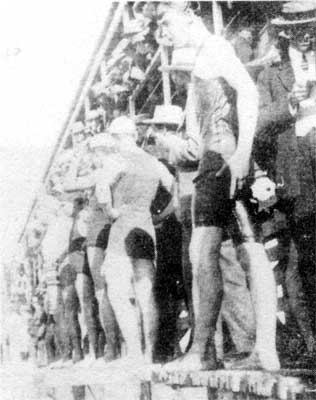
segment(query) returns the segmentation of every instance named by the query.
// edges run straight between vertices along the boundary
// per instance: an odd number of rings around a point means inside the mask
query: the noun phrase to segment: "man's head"
[[[315,31],[316,29],[316,23],[314,24],[303,24],[299,26],[294,27],[290,27],[285,30],[286,34],[289,38],[291,46],[295,48],[302,53],[304,53],[310,50],[314,47],[315,43],[316,35]]]
[[[97,133],[99,133],[100,129],[101,121],[101,115],[100,110],[94,109],[88,112],[85,119],[85,133],[88,134],[93,135]]]
[[[109,132],[114,140],[116,141],[119,149],[123,148],[127,144],[131,145],[136,143],[138,137],[137,128],[135,122],[130,118],[126,116],[120,116],[112,121],[109,127]]]
[[[182,71],[172,71],[171,74],[171,78],[175,85],[176,85],[177,89],[181,91],[187,89],[188,85],[189,84],[191,80],[191,76],[190,72]]]
[[[254,36],[253,34],[253,30],[249,27],[244,27],[239,30],[238,35],[239,37],[244,39],[245,41],[249,43],[249,45],[252,45]]]
[[[149,137],[153,134],[154,137],[156,133],[160,134],[164,134],[168,132],[177,132],[178,127],[182,125],[184,117],[181,107],[174,105],[162,105],[160,106],[156,106],[154,113],[153,119],[147,119],[142,121],[142,124],[149,126],[147,133],[147,137]]]
[[[186,10],[180,7],[168,6],[162,4],[157,10],[159,31],[158,32],[158,41],[160,41],[166,45],[173,46],[176,48],[191,47],[197,48],[204,42],[205,37],[210,34],[200,18],[195,16],[190,10]]]
[[[281,16],[272,20],[272,25],[283,30],[283,35],[289,39],[292,47],[303,53],[308,52],[315,44],[316,32],[316,0],[306,0],[304,1],[289,1],[283,5]]]

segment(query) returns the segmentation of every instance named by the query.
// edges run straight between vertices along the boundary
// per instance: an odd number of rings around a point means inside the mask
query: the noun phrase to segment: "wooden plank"
[[[307,389],[310,390],[316,386],[316,374],[311,371],[299,370],[294,371],[292,375],[290,370],[281,371],[278,373],[272,373],[264,371],[241,371],[233,370],[197,371],[193,372],[177,371],[167,372],[162,368],[160,372],[156,370],[152,375],[153,384],[162,383],[175,387],[196,387],[205,386],[210,388],[214,391],[244,394],[252,394],[250,395],[283,400],[287,400],[289,397],[293,399],[303,395]],[[314,377],[314,385],[309,383],[310,377]]]

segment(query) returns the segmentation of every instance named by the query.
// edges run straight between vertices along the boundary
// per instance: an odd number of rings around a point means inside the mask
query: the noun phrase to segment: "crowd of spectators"
[[[283,367],[314,367],[316,357],[315,286],[316,124],[316,77],[315,44],[316,6],[314,2],[292,2],[284,4],[281,16],[262,26],[248,25],[226,34],[227,39],[205,34],[203,21],[187,3],[136,2],[126,8],[116,46],[89,91],[90,110],[86,109],[72,126],[64,147],[57,155],[27,234],[29,256],[40,255],[41,261],[32,277],[33,291],[33,306],[29,329],[31,356],[56,367],[78,362],[89,365],[97,360],[113,361],[125,356],[135,363],[143,352],[147,361],[165,363],[179,358],[189,351],[184,367],[210,369],[225,367],[279,369],[278,357]],[[251,106],[259,110],[251,150],[250,168],[232,194],[236,200],[237,227],[232,233],[224,223],[232,200],[220,191],[230,177],[225,171],[225,161],[212,166],[211,151],[201,156],[201,135],[204,146],[212,146],[206,140],[205,128],[224,136],[223,129],[238,131],[245,118],[236,112],[245,93],[228,73],[230,57],[250,91],[257,87]],[[190,24],[190,35],[195,39],[183,45],[175,43],[174,21],[185,24],[179,31],[185,36],[186,23]],[[205,35],[205,41],[224,54],[223,59],[209,57],[203,45],[195,52],[199,34]],[[240,244],[258,242],[266,252],[261,256],[261,247],[256,247],[254,256],[240,257]],[[175,45],[168,66],[160,66],[158,53],[166,45]],[[170,80],[172,104],[164,104],[162,76],[167,72]],[[194,69],[195,56],[202,66],[216,64],[218,81],[207,76],[210,71]],[[259,343],[268,331],[272,342],[276,333],[277,357],[262,355],[260,351],[273,352],[273,345]],[[230,133],[226,131],[225,148],[215,152],[225,160],[231,153]],[[203,340],[214,341],[218,357],[201,350]],[[21,268],[16,293],[21,297],[27,285]],[[216,215],[205,225],[205,219],[211,218],[208,203],[217,201]],[[207,112],[212,117],[197,128],[195,117],[205,118]],[[212,169],[217,168],[212,189],[207,189]],[[211,274],[202,270],[206,264],[214,265],[218,263]],[[243,216],[237,204],[245,204],[249,218]],[[208,244],[211,237],[220,244],[215,250]],[[198,365],[193,356],[201,351],[205,352]],[[238,365],[234,361],[250,355],[246,363]],[[262,297],[271,308],[263,312]],[[212,322],[201,321],[210,311]],[[202,338],[206,329],[213,332],[209,338]],[[268,283],[273,270],[273,284]],[[221,194],[215,197],[213,187]],[[171,368],[181,366],[170,362]],[[200,100],[194,105],[194,95]],[[194,302],[198,292],[200,302]]]

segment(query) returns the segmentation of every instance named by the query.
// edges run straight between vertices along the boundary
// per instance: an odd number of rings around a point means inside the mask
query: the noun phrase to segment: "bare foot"
[[[88,368],[92,366],[95,362],[96,361],[96,357],[92,355],[88,354],[90,355],[86,355],[85,358],[77,363],[76,362],[76,367],[83,368]]]
[[[93,369],[97,369],[95,370],[101,369],[103,370],[106,364],[104,359],[103,357],[99,357],[101,358],[95,359],[92,363],[91,361],[90,368]]]
[[[105,353],[103,358],[105,362],[111,362],[119,358],[118,353],[118,352],[114,350],[109,347],[106,347]]]
[[[117,369],[115,368],[126,370],[130,369],[134,369],[135,370],[136,368],[145,366],[147,364],[143,355],[144,354],[132,354],[112,361],[107,363],[106,364],[107,367],[111,367],[111,369]]]
[[[201,360],[200,353],[190,352],[182,357],[167,364],[163,367],[166,371],[170,372],[175,371],[195,371],[210,370],[214,370],[222,368],[222,364],[215,359]]]
[[[247,358],[229,363],[225,363],[225,367],[228,369],[249,370],[264,370],[274,372],[272,371],[277,371],[280,369],[280,365],[279,360],[277,354],[271,354],[255,351],[253,351],[251,355]]]

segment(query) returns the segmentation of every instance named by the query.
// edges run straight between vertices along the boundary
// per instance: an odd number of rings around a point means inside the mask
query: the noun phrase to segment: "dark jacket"
[[[298,152],[297,139],[295,133],[295,119],[291,114],[289,110],[289,105],[288,96],[291,91],[295,81],[294,74],[290,63],[287,59],[282,62],[265,68],[259,75],[257,84],[260,98],[259,115],[256,136],[254,144],[254,157],[261,168],[267,170],[276,183],[283,186],[281,192],[282,197],[287,198],[294,198],[298,196],[300,192],[300,187],[298,173]]]

